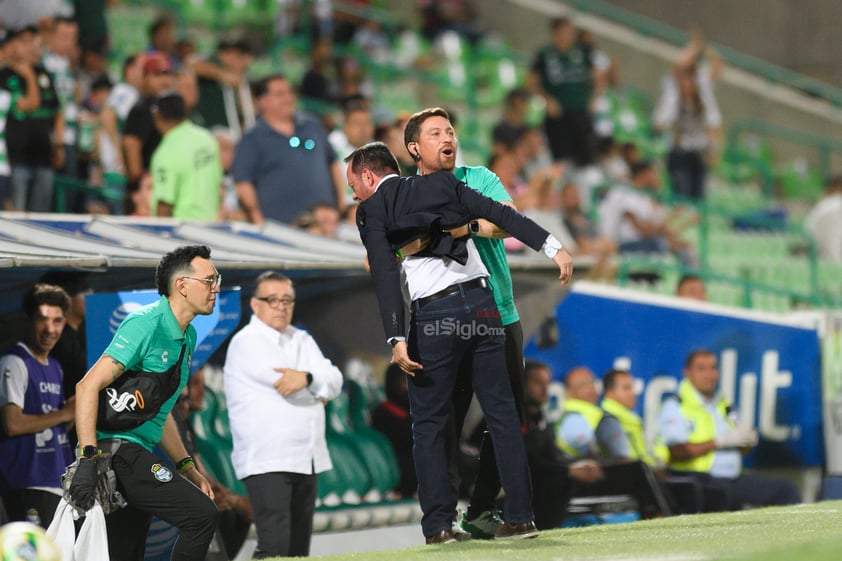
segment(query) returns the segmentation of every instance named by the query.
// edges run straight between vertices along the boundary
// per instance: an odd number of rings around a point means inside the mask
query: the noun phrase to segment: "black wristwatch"
[[[474,219],[469,222],[468,227],[469,225],[469,230],[471,234],[475,234],[479,233],[480,229],[479,223],[478,220]]]
[[[313,382],[313,376],[310,372],[306,372],[307,387],[311,386]]]
[[[85,459],[92,459],[98,456],[101,452],[96,446],[92,445],[87,445],[82,447],[81,448],[79,457]]]

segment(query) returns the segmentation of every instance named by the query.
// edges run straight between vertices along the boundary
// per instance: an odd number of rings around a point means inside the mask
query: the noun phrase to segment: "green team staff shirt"
[[[156,416],[135,428],[117,432],[97,431],[97,439],[120,438],[135,443],[151,451],[160,442],[165,421],[190,376],[190,362],[196,343],[196,331],[191,323],[183,333],[164,295],[158,302],[145,306],[128,315],[117,330],[111,342],[103,353],[120,363],[128,370],[139,370],[147,372],[165,372],[178,358],[183,344],[187,344],[187,348],[181,368],[181,378],[178,390],[165,402]]]
[[[482,260],[490,274],[490,282],[496,304],[501,315],[502,325],[509,325],[519,321],[519,317],[514,300],[510,270],[508,264],[503,240],[477,237],[472,237]],[[454,170],[455,177],[483,195],[499,202],[513,202],[497,175],[486,167],[457,166]]]
[[[218,143],[210,132],[186,120],[169,131],[163,138],[153,154],[150,165],[153,183],[150,211],[155,216],[157,212],[157,203],[160,201],[173,206],[173,214],[174,218],[213,221],[218,218],[221,199],[220,191],[223,174],[220,158]]]

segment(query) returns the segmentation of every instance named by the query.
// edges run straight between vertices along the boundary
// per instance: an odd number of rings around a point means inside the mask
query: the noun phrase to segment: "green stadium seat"
[[[246,495],[247,492],[244,485],[236,476],[231,460],[231,454],[233,446],[227,412],[224,402],[224,395],[219,395],[210,388],[206,387],[204,408],[192,414],[191,419],[196,437],[196,445],[202,461],[212,476],[237,494]]]

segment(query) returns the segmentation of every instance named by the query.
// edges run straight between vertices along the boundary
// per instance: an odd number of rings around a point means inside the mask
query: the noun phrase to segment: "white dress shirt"
[[[307,474],[323,472],[332,468],[325,437],[325,414],[323,402],[339,395],[343,381],[343,375],[322,353],[313,338],[306,332],[290,326],[279,332],[253,315],[248,325],[235,334],[229,346],[224,367],[224,385],[233,440],[232,462],[237,477],[241,479],[253,475],[274,472],[286,472]],[[285,398],[272,385],[281,375],[275,368],[286,368],[309,372],[313,377],[313,384]]]

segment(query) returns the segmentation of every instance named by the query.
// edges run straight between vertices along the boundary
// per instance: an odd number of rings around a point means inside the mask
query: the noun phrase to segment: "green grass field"
[[[830,501],[793,507],[771,508],[729,513],[673,517],[657,520],[543,532],[538,538],[516,542],[475,541],[437,546],[422,546],[398,550],[317,557],[336,561],[428,561],[433,560],[462,561],[547,561],[570,560],[627,561],[695,561],[718,560],[763,561],[842,561],[842,501]]]

